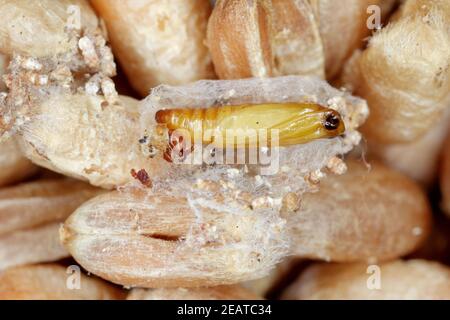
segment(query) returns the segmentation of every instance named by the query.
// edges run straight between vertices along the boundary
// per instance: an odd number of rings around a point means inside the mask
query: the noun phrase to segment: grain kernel
[[[296,1],[275,1],[267,0],[250,2],[243,0],[219,0],[216,4],[208,24],[208,44],[218,76],[223,79],[233,79],[253,77],[266,77],[292,74],[324,76],[324,55],[317,22],[315,21],[312,9],[308,2],[304,0]]]
[[[91,0],[92,4],[105,21],[113,49],[132,86],[143,96],[147,96],[151,88],[161,83],[172,84],[182,84],[201,79],[213,78],[214,74],[208,51],[204,43],[206,35],[206,25],[210,12],[210,5],[208,0],[182,0],[162,1],[144,0],[139,2],[128,0]]]
[[[234,0],[218,0],[208,23],[208,44],[217,74],[221,79],[233,79],[253,77],[267,77],[285,75],[311,75],[331,79],[338,75],[342,65],[355,49],[361,47],[364,39],[370,32],[366,23],[368,15],[366,11],[369,5],[379,5],[384,16],[388,13],[394,4],[394,0],[346,0],[342,1],[322,0],[294,0],[280,1],[266,0],[256,1]]]
[[[435,125],[439,122],[450,100],[450,69],[449,65],[450,47],[450,38],[448,34],[448,27],[450,19],[449,1],[413,0],[406,2],[401,10],[389,24],[371,38],[368,48],[353,60],[353,74],[347,78],[357,94],[367,100],[372,114],[365,126],[365,132],[368,138],[383,143],[403,143],[416,141]],[[424,17],[428,18],[425,22]]]
[[[376,265],[377,273],[380,277],[379,287],[369,287],[369,285],[377,285],[377,281],[371,281],[376,275],[372,269],[368,269],[368,265],[364,264],[316,264],[306,269],[284,294],[285,299],[358,299],[391,300],[395,299],[410,300],[423,299],[427,300],[442,299],[446,300],[450,299],[450,268],[436,262],[421,260],[415,260],[405,261],[397,260],[392,262]]]
[[[103,281],[81,274],[80,284],[81,286],[79,290],[71,290],[66,286],[67,280],[69,275],[64,267],[56,264],[48,264],[46,265],[36,265],[19,267],[8,269],[0,274],[0,299],[3,300],[91,300],[104,300],[121,299],[124,295],[121,291]]]
[[[379,260],[385,260],[395,258],[411,252],[419,246],[425,239],[429,231],[431,223],[431,211],[425,194],[416,183],[403,175],[378,163],[371,163],[369,168],[357,161],[348,161],[349,167],[347,173],[338,176],[330,175],[321,181],[319,191],[315,193],[307,193],[302,196],[301,207],[297,212],[285,213],[292,243],[291,248],[293,254],[300,257],[342,262],[355,261],[366,261],[371,258]],[[423,231],[415,236],[413,229],[419,228]]]
[[[262,298],[238,285],[231,285],[229,286],[206,287],[202,288],[171,288],[149,289],[132,289],[126,300],[259,300]]]
[[[70,34],[66,29],[70,17],[69,6],[75,6],[79,8],[80,18],[80,22],[84,31],[92,31],[96,29],[98,24],[98,19],[86,0],[61,0],[57,1],[49,0],[36,1],[18,0],[5,0],[0,3],[0,11],[2,15],[9,18],[0,20],[0,52],[9,56],[11,56],[15,53],[37,58],[61,54],[68,54],[72,49],[73,43],[73,39]]]
[[[61,221],[68,217],[79,205],[103,191],[93,187],[85,183],[70,179],[55,179],[51,180],[40,180],[0,189],[0,236],[15,230],[30,228],[53,221]]]
[[[103,109],[102,104],[105,100],[100,96],[93,96],[81,94],[54,94],[46,100],[35,106],[33,110],[33,117],[20,128],[22,134],[19,142],[25,155],[34,162],[39,165],[63,174],[88,181],[93,185],[108,188],[112,188],[133,181],[130,171],[134,168],[138,170],[146,169],[152,179],[157,175],[163,176],[167,171],[169,164],[161,159],[151,159],[142,154],[138,141],[140,137],[139,122],[138,102],[131,98],[121,96],[119,104],[110,105]]]
[[[21,181],[37,172],[37,167],[32,164],[29,160],[24,157],[17,144],[15,138],[9,138],[5,141],[0,143],[0,186],[4,186],[10,184]]]
[[[0,236],[0,270],[4,270],[14,266],[45,262],[57,261],[63,258],[69,257],[69,253],[61,244],[58,237],[58,230],[62,221],[57,222],[51,222],[43,225],[27,229],[16,230],[13,232]]]
[[[66,221],[61,231],[61,240],[73,256],[84,268],[101,277],[126,286],[155,287],[192,287],[231,284],[264,276],[286,252],[287,241],[283,234],[283,222],[269,210],[253,211],[231,200],[215,200],[210,197],[187,198],[161,193],[149,194],[138,191],[114,192],[93,199],[82,206]]]
[[[7,188],[0,189],[0,269],[5,269],[12,266],[34,263],[54,261],[68,256],[68,253],[60,243],[58,235],[58,230],[63,220],[69,216],[75,208],[90,198],[102,192],[102,190],[94,188],[84,183],[68,179],[59,179],[57,180],[40,180]]]

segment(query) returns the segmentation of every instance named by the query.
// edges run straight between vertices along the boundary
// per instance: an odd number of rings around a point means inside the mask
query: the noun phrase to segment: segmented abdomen
[[[169,130],[184,129],[189,131],[192,136],[193,136],[195,130],[201,130],[204,132],[208,130],[215,130],[217,126],[218,121],[225,116],[232,114],[235,106],[227,106],[223,107],[199,108],[167,109],[169,110],[161,110],[157,112],[155,118],[158,123],[166,125]]]

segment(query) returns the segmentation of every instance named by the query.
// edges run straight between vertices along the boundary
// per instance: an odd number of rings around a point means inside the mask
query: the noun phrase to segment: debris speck
[[[98,66],[100,61],[95,49],[95,47],[93,41],[86,36],[84,36],[79,40],[78,45],[81,51],[83,57],[86,63],[89,67],[94,68]]]
[[[227,170],[227,174],[229,178],[235,178],[239,176],[240,171],[238,169],[232,168]]]
[[[333,157],[328,161],[327,166],[327,167],[332,173],[340,175],[344,174],[347,170],[347,166],[344,162],[343,160],[338,157]]]
[[[23,61],[22,66],[24,69],[34,71],[38,71],[42,69],[42,66],[36,59],[32,58],[28,58]]]
[[[132,177],[138,180],[143,185],[148,188],[151,188],[153,185],[151,180],[148,174],[145,169],[142,169],[136,172],[136,170],[132,168],[131,173]]]

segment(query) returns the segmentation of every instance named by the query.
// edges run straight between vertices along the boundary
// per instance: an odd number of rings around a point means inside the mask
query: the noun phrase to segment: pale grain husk
[[[14,138],[10,138],[5,141],[0,143],[0,186],[3,186],[15,183],[25,179],[31,176],[38,171],[37,167],[30,162],[22,153],[15,139]]]
[[[115,192],[95,198],[81,206],[65,223],[61,231],[61,240],[72,255],[84,268],[101,277],[123,285],[155,288],[160,287],[192,287],[231,284],[264,276],[287,252],[287,240],[282,232],[284,223],[273,210],[267,209],[254,210],[244,203],[231,199],[224,199],[218,194],[213,195],[209,192],[201,191],[196,196],[184,197],[178,192],[163,191],[158,193],[149,193],[136,190],[129,190],[125,192]]]
[[[17,0],[2,0],[0,3],[0,11],[2,15],[9,18],[0,20],[0,53],[10,56],[17,54],[32,56],[36,58],[68,53],[73,47],[77,45],[69,35],[67,28],[71,11],[68,10],[69,6],[78,6],[80,14],[80,22],[84,29],[92,31],[98,27],[98,20],[94,12],[89,5],[88,0],[62,0],[58,1],[48,0],[37,1]]]
[[[65,219],[80,205],[84,202],[93,197],[100,194],[103,190],[92,187],[88,184],[78,181],[70,179],[49,179],[47,180],[39,180],[32,182],[20,184],[12,187],[0,189],[0,235],[22,229],[30,228],[53,221],[61,221]]]
[[[175,85],[187,83],[201,79],[215,78],[209,53],[204,43],[206,36],[206,27],[211,9],[209,0],[192,0],[158,1],[146,0],[137,2],[129,0],[91,0],[91,3],[105,22],[108,30],[113,50],[133,87],[143,96],[147,96],[151,88],[162,83]]]
[[[307,0],[274,1],[270,0],[256,1],[232,0],[217,1],[208,24],[208,44],[214,64],[216,72],[221,79],[235,79],[253,77],[266,77],[298,74],[324,77],[324,54],[318,26],[314,18],[313,11]]]
[[[105,107],[101,106],[105,99],[99,95],[93,96],[82,94],[51,94],[49,99],[34,107],[30,121],[24,124],[21,129],[20,145],[25,155],[39,165],[63,174],[87,181],[93,185],[105,188],[111,188],[125,184],[133,180],[130,171],[144,169],[149,173],[151,178],[163,177],[170,164],[160,159],[150,159],[141,152],[138,140],[140,139],[138,101],[131,98],[121,96],[119,103]]]
[[[200,288],[170,288],[148,289],[144,289],[140,288],[132,289],[126,300],[260,300],[261,297],[237,285],[231,285],[229,286],[206,287]]]
[[[440,156],[444,144],[450,127],[450,108],[448,108],[442,118],[420,138],[410,143],[388,144],[377,143],[374,141],[368,141],[368,156],[377,158],[383,161],[389,166],[407,175],[417,181],[426,187],[430,187],[435,182],[438,173]]]
[[[441,119],[450,99],[450,70],[449,66],[450,46],[449,16],[450,9],[447,1],[413,0],[406,2],[404,9],[397,14],[391,23],[373,36],[367,49],[350,61],[354,65],[350,68],[353,74],[349,77],[347,71],[347,79],[356,94],[366,99],[371,110],[371,115],[364,128],[369,140],[387,144],[413,142],[424,136]]]
[[[407,261],[395,260],[378,266],[381,280],[379,289],[369,289],[368,282],[372,283],[369,278],[374,275],[373,269],[368,269],[368,265],[364,264],[317,264],[310,267],[290,286],[284,294],[284,299],[353,299],[390,300],[394,299],[409,300],[424,299],[428,300],[441,299],[445,300],[450,299],[450,268],[436,262],[421,260],[413,260]]]
[[[319,26],[320,36],[322,41],[325,58],[326,75],[328,79],[332,79],[338,75],[344,63],[355,49],[363,47],[366,39],[374,30],[370,30],[367,25],[369,14],[366,10],[372,5],[379,6],[382,15],[384,16],[389,13],[393,6],[395,1],[391,0],[343,0],[339,1],[329,0],[308,0],[314,12],[316,21]]]
[[[4,270],[10,267],[35,263],[48,262],[56,261],[69,256],[68,252],[60,243],[58,235],[58,231],[62,222],[52,222],[39,226],[27,229],[17,230],[13,232],[0,236],[0,270]]]
[[[17,131],[20,126],[29,119],[29,115],[34,106],[44,100],[48,99],[48,94],[57,91],[74,93],[87,92],[92,95],[102,93],[111,104],[118,97],[110,77],[116,74],[114,59],[110,48],[106,46],[106,35],[103,31],[95,14],[89,6],[88,2],[83,0],[45,1],[17,1],[3,0],[0,4],[0,13],[5,16],[11,16],[13,20],[7,19],[0,23],[0,43],[4,43],[2,54],[7,55],[10,62],[5,79],[8,94],[2,94],[0,103],[2,107],[0,113],[0,136],[8,136]],[[40,30],[38,37],[35,30]],[[80,18],[78,22],[78,12]]]
[[[340,176],[331,175],[322,180],[319,191],[315,193],[306,193],[300,200],[300,209],[296,212],[286,212],[287,225],[290,227],[291,253],[299,257],[343,262],[358,261],[377,261],[391,259],[404,255],[411,252],[423,243],[429,233],[431,222],[431,210],[426,195],[416,183],[407,177],[376,162],[367,165],[358,161],[348,161],[348,172]]]
[[[66,272],[66,268],[62,266],[54,264],[41,264],[12,268],[0,273],[0,300],[105,300],[121,299],[125,296],[120,290],[107,283],[97,279],[81,274],[80,284],[82,288],[69,290],[66,284],[71,274]]]
[[[85,201],[101,193],[103,191],[81,182],[69,179],[58,179],[54,180],[40,180],[7,188],[0,189],[0,269],[5,269],[13,266],[33,263],[54,261],[68,256],[69,254],[59,241],[58,231],[61,224],[75,209]]]
[[[415,249],[427,235],[430,222],[430,210],[424,193],[413,181],[380,165],[374,165],[370,171],[363,165],[350,163],[349,174],[325,179],[319,193],[294,195],[298,201],[291,201],[288,194],[282,199],[261,196],[261,190],[242,192],[233,181],[221,180],[181,180],[156,192],[133,188],[128,188],[92,199],[77,210],[66,222],[61,231],[61,239],[76,260],[89,271],[111,281],[129,286],[158,287],[189,287],[235,283],[265,276],[279,260],[290,254],[298,257],[340,261],[373,261],[391,259],[408,253]],[[392,220],[393,211],[398,219]],[[300,203],[300,207],[295,207],[294,203]]]

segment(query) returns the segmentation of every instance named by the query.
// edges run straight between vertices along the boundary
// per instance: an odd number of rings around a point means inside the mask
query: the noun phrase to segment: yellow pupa
[[[258,132],[267,131],[267,137],[271,137],[270,131],[277,130],[278,146],[286,146],[306,143],[316,139],[337,137],[345,132],[345,125],[339,113],[332,109],[313,103],[266,103],[264,104],[252,104],[206,108],[190,108],[161,110],[157,112],[155,118],[157,123],[164,126],[171,132],[178,130],[184,130],[192,137],[196,136],[197,131],[206,132],[213,132],[213,134],[202,135],[202,143],[223,145],[223,141],[216,141],[217,136],[226,137],[229,132],[235,132],[238,137],[239,133],[246,134],[250,131]],[[238,147],[237,143],[236,139],[233,146]]]

